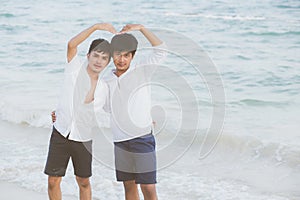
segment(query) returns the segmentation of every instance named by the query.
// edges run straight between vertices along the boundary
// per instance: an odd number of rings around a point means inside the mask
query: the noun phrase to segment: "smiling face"
[[[110,56],[109,53],[107,53],[96,51],[91,51],[91,53],[87,54],[88,62],[88,67],[93,73],[97,73],[98,74],[108,65],[110,60]]]
[[[133,53],[131,52],[121,51],[123,52],[117,51],[116,50],[113,54],[113,61],[116,68],[116,75],[120,76],[121,75],[127,71],[133,58]]]
[[[126,33],[121,33],[123,34],[118,34],[113,37],[111,41],[111,49],[113,61],[116,68],[115,74],[119,77],[129,69],[130,65],[131,62],[137,49],[138,42],[134,36],[130,34]]]

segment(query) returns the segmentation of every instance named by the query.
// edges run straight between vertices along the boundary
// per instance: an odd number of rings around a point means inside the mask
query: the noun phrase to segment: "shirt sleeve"
[[[82,63],[78,55],[75,55],[71,61],[66,63],[65,68],[65,73],[74,73],[79,71],[82,65]]]
[[[141,65],[146,64],[154,64],[161,63],[163,61],[167,54],[167,47],[165,43],[163,41],[163,43],[157,46],[152,46],[154,47],[146,48],[148,49],[146,55],[141,56],[139,60],[137,62],[138,66],[140,63]]]
[[[105,107],[108,103],[107,100],[108,102],[109,89],[107,85],[103,80],[99,80],[96,87],[94,97],[94,109],[98,126],[101,127],[109,128],[110,126],[110,113],[109,113],[105,111]]]
[[[145,73],[149,75],[153,73],[156,69],[159,64],[163,62],[167,55],[167,47],[165,43],[163,41],[163,43],[157,46],[152,47],[144,51],[148,52],[144,55],[141,55],[136,64],[136,67],[144,67],[145,71]]]

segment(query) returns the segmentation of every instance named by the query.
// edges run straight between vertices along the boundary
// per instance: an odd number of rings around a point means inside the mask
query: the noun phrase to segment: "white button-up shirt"
[[[69,135],[69,139],[74,141],[78,141],[82,142],[91,140],[92,138],[93,131],[97,125],[95,119],[93,102],[88,104],[84,103],[85,98],[90,88],[90,78],[87,72],[87,61],[81,62],[77,54],[70,62],[66,64],[64,76],[64,81],[58,105],[56,111],[56,120],[54,126],[62,136],[66,137]]]
[[[100,126],[105,126],[104,121],[108,122],[103,113],[103,109],[111,113],[110,118],[110,124],[113,135],[114,142],[124,141],[143,136],[150,133],[152,129],[151,104],[151,77],[157,66],[166,56],[166,47],[164,43],[160,45],[152,48],[150,53],[143,57],[136,57],[136,54],[132,61],[128,70],[119,77],[115,76],[114,69],[107,77],[103,78],[105,81],[104,83],[101,79],[98,83],[95,93],[95,110],[97,113],[97,121]]]

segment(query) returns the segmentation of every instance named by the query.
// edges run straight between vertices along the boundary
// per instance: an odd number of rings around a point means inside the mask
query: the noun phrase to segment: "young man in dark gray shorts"
[[[64,83],[58,106],[55,112],[56,117],[50,141],[47,161],[44,172],[48,175],[48,193],[50,200],[62,199],[60,185],[62,178],[65,174],[70,157],[73,163],[74,171],[79,188],[80,195],[80,199],[85,200],[92,200],[91,189],[89,178],[92,174],[91,166],[92,160],[92,139],[93,129],[96,125],[94,114],[94,94],[100,72],[107,66],[110,60],[110,46],[109,42],[103,39],[96,39],[91,44],[85,62],[82,62],[77,55],[77,46],[85,40],[94,32],[98,30],[104,30],[113,33],[117,33],[111,24],[102,23],[98,23],[86,29],[77,35],[68,42],[67,57],[67,62],[64,74]]]

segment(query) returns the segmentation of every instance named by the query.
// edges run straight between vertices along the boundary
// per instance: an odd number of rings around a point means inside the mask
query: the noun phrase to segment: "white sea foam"
[[[239,199],[264,199],[287,200],[291,196],[297,195],[297,189],[299,185],[297,168],[289,164],[284,164],[286,160],[283,149],[288,147],[276,147],[276,145],[270,145],[272,147],[260,148],[261,143],[255,144],[255,139],[245,140],[239,144],[238,139],[222,137],[216,149],[205,159],[198,160],[199,145],[202,140],[199,136],[184,155],[182,155],[177,161],[162,169],[158,169],[158,192],[161,198],[184,199],[232,199],[233,197]],[[1,122],[1,125],[6,133],[12,132],[16,134],[5,137],[5,134],[1,133],[0,158],[0,174],[1,180],[15,183],[31,190],[42,192],[46,192],[46,184],[40,184],[46,181],[46,177],[43,173],[50,130],[42,128],[31,128],[25,125],[19,126]],[[97,149],[106,149],[105,156],[113,158],[113,153],[112,144],[107,143],[106,146],[97,146],[100,141],[94,141],[95,151],[94,150],[93,175],[92,180],[94,199],[105,199],[116,200],[122,198],[122,184],[116,182],[114,176],[114,170],[113,165],[108,166],[98,160],[102,158]],[[72,168],[70,163],[67,174],[63,180],[62,187],[65,195],[73,195],[77,188]],[[34,140],[24,136],[30,132]],[[184,145],[184,140],[176,146]],[[160,147],[160,138],[156,138]],[[275,181],[271,187],[269,181]],[[275,183],[284,183],[285,187]],[[271,190],[276,186],[277,192]],[[274,176],[274,174],[280,174],[280,176]],[[255,156],[258,151],[259,157]],[[158,162],[162,161],[159,156]],[[260,176],[259,185],[257,182]]]
[[[234,198],[243,199],[267,199],[284,200],[289,199],[287,193],[296,195],[298,181],[297,176],[298,172],[289,170],[291,166],[275,163],[284,163],[286,158],[279,159],[275,157],[282,156],[279,152],[288,147],[270,147],[264,150],[260,150],[259,144],[254,144],[248,141],[248,145],[236,144],[237,139],[221,139],[221,142],[215,150],[206,159],[202,160],[197,159],[198,146],[202,139],[198,138],[186,153],[178,160],[167,167],[158,171],[158,192],[161,198],[184,199],[230,199]],[[1,161],[0,174],[1,180],[13,182],[29,189],[41,192],[46,192],[46,177],[43,173],[50,130],[31,128],[24,126],[17,126],[2,122],[0,126],[4,127],[6,134],[10,131],[15,134],[5,138],[1,133]],[[113,200],[122,198],[123,194],[122,184],[116,182],[114,178],[114,169],[99,162],[99,153],[96,149],[111,148],[109,143],[107,147],[95,146],[93,167],[94,171],[92,179],[94,198],[99,199],[105,198]],[[73,195],[77,188],[73,173],[73,169],[69,166],[66,177],[63,180],[62,187],[65,195]],[[267,184],[269,180],[285,183],[285,187],[279,186],[275,183],[271,186]],[[31,140],[22,134],[30,132],[36,140]],[[263,175],[265,179],[260,179],[261,183],[256,184],[256,178]],[[106,155],[113,157],[112,148],[111,151],[106,151]],[[255,153],[256,149],[259,153],[266,154],[256,157]],[[280,172],[280,176],[274,177],[274,173]],[[262,157],[270,157],[268,161]],[[290,184],[295,184],[291,187],[286,187]],[[277,192],[272,191],[276,186]],[[174,186],[178,189],[173,191]],[[93,144],[97,146],[97,141]],[[264,194],[260,192],[264,190]]]
[[[200,13],[184,13],[173,12],[169,13],[165,13],[166,16],[174,16],[178,17],[193,18],[204,18],[213,19],[230,20],[245,21],[250,20],[261,21],[259,20],[264,20],[267,18],[260,16],[242,16],[235,14],[237,15],[212,15]]]

